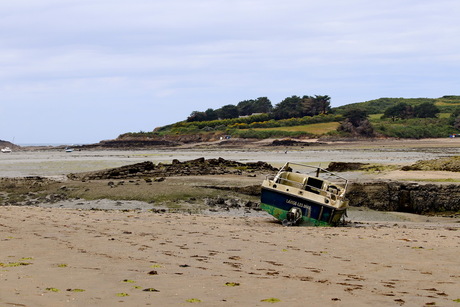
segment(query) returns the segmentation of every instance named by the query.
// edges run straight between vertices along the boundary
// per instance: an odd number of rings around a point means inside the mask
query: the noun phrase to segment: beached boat
[[[1,149],[1,152],[4,153],[11,153],[12,152],[11,148],[7,147],[5,147]]]
[[[338,224],[345,213],[348,206],[348,201],[345,197],[348,181],[342,177],[319,167],[302,164],[287,162],[279,171],[275,176],[268,177],[263,181],[260,207],[279,220],[286,226],[296,225],[317,226],[334,226]]]

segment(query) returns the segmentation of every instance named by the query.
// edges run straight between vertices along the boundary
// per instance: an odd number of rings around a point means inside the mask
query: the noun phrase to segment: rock
[[[312,143],[303,142],[290,139],[285,139],[281,140],[275,140],[270,144],[273,146],[310,146]]]
[[[256,176],[256,172],[272,173],[278,170],[266,162],[242,163],[221,158],[215,159],[210,159],[198,158],[198,159],[182,162],[176,159],[173,160],[171,164],[160,164],[156,165],[149,161],[134,164],[106,170],[91,172],[76,174],[69,174],[68,178],[74,180],[90,180],[113,179],[141,178],[152,177],[185,176],[226,174],[236,174],[240,175],[247,174],[251,174],[251,176]]]
[[[448,185],[423,184],[399,182],[389,182],[377,181],[379,182],[359,183],[355,183],[350,186],[347,195],[351,206],[364,206],[372,209],[384,211],[395,211],[422,214],[433,212],[456,212],[460,211],[460,186],[452,184]]]
[[[368,163],[344,162],[331,162],[328,167],[327,170],[331,172],[339,172],[352,171],[359,170],[364,166],[370,165]]]

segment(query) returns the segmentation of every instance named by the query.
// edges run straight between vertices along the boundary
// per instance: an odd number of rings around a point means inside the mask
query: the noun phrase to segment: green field
[[[321,123],[306,125],[294,126],[290,126],[271,128],[256,128],[252,130],[259,131],[269,131],[273,130],[293,132],[305,132],[311,134],[320,135],[325,134],[331,131],[335,131],[339,125],[339,123],[337,122],[329,122],[325,123]]]

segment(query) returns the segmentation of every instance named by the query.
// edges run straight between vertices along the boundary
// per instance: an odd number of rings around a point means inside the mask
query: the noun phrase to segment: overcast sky
[[[460,0],[327,0],[321,1],[299,0],[130,0],[15,0],[0,2],[0,139],[19,143],[94,143],[106,139],[112,139],[125,132],[150,131],[157,127],[186,119],[195,110],[201,111],[264,96],[268,97],[274,105],[292,95],[329,95],[333,106],[386,97],[437,97],[460,94]]]

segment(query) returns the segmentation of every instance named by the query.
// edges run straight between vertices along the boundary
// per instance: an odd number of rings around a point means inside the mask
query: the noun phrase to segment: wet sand
[[[69,173],[99,170],[147,161],[155,163],[170,163],[174,159],[185,161],[202,157],[208,159],[221,157],[228,160],[243,162],[251,162],[262,161],[270,163],[276,166],[280,166],[289,161],[295,162],[325,165],[331,162],[352,162],[406,165],[412,164],[419,160],[426,160],[449,156],[460,155],[460,138],[446,139],[375,141],[344,143],[340,142],[322,145],[294,147],[281,147],[266,146],[266,140],[255,146],[240,148],[221,148],[217,146],[203,149],[190,146],[186,148],[151,150],[90,150],[69,152],[52,150],[20,151],[0,155],[0,177],[46,176],[53,177],[62,177]]]

